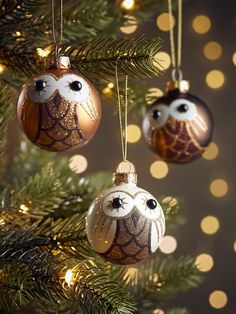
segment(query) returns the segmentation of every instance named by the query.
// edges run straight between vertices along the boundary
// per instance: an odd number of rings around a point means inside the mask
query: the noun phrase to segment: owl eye
[[[43,103],[49,100],[52,95],[53,95],[57,88],[57,82],[55,78],[52,75],[48,74],[44,74],[40,76],[35,78],[28,88],[28,95],[30,100],[36,103]]]
[[[144,190],[143,191],[137,194],[135,198],[135,204],[136,206],[142,214],[143,215],[147,218],[152,219],[158,219],[161,213],[161,208],[159,204],[155,198],[149,193]]]
[[[68,74],[59,79],[58,84],[58,90],[61,95],[69,101],[76,103],[79,103],[88,99],[90,94],[90,88],[88,84],[85,79],[84,80],[81,76],[74,74]]]
[[[178,99],[172,102],[170,106],[170,114],[175,118],[178,120],[183,120],[181,121],[188,120],[193,120],[197,113],[196,105],[190,101],[186,99],[182,98],[184,99]]]
[[[70,83],[69,82],[69,86],[71,89],[72,90],[76,92],[80,91],[82,89],[82,85],[80,81],[76,80],[77,81],[74,81]]]
[[[109,194],[105,196],[101,206],[103,210],[106,215],[112,217],[117,218],[126,216],[132,210],[134,206],[134,201],[132,197],[126,193],[120,190],[116,190],[118,191],[113,191]]]
[[[144,119],[143,124],[143,129],[149,129],[150,127],[156,128],[154,129],[159,128],[166,124],[167,121],[169,116],[169,108],[164,104],[157,104],[152,107]]]
[[[157,206],[157,201],[154,199],[150,199],[146,201],[147,207],[151,209],[155,209]]]
[[[38,92],[46,91],[46,89],[47,83],[45,81],[41,80],[37,80],[34,85],[35,85],[35,90]]]

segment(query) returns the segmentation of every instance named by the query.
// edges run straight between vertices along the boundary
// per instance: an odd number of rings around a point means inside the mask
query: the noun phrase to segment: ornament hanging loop
[[[172,80],[175,81],[182,81],[183,79],[183,75],[182,70],[178,68],[174,68],[172,71]]]

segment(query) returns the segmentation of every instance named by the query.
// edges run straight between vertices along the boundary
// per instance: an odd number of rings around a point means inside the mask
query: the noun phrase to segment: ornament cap
[[[48,60],[48,68],[65,69],[70,69],[71,67],[71,65],[70,60],[68,56],[60,55],[61,56],[56,55],[54,56]]]
[[[127,160],[125,161],[123,161],[117,166],[116,171],[117,172],[113,173],[113,181],[114,185],[126,184],[130,183],[131,184],[137,185],[137,175],[135,170],[135,166],[130,162]]]
[[[167,92],[172,91],[177,89],[181,91],[180,92],[184,93],[188,92],[190,88],[190,84],[189,81],[183,80],[171,80],[173,81],[168,81],[166,86],[166,90]]]
[[[114,185],[119,186],[117,185],[126,184],[132,184],[137,185],[137,174],[135,173],[123,173],[115,172],[117,173],[113,173],[113,181]]]

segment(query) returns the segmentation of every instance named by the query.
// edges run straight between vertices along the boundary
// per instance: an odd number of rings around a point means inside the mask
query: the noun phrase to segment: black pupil
[[[69,84],[70,88],[74,91],[80,91],[82,89],[82,85],[81,82],[77,81],[74,81]]]
[[[47,86],[46,82],[42,80],[39,80],[35,82],[35,87],[36,91],[43,91],[46,87]]]
[[[155,119],[157,119],[161,117],[161,111],[156,109],[156,111],[155,109],[152,113],[152,117]]]
[[[122,200],[119,198],[114,198],[112,202],[112,207],[118,209],[116,208],[120,208],[122,205]]]
[[[147,206],[151,209],[155,209],[157,207],[157,203],[156,200],[152,199],[150,199],[146,202],[147,204]]]
[[[187,104],[182,104],[180,105],[179,105],[177,109],[178,109],[179,112],[183,113],[187,112],[189,108]]]

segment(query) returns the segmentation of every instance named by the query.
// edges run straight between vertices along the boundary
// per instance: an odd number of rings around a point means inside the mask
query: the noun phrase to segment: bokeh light
[[[146,96],[145,97],[147,104],[152,104],[154,102],[155,98],[159,98],[159,97],[163,96],[163,91],[161,89],[157,88],[150,88],[147,92]]]
[[[236,253],[236,241],[234,241],[233,245],[233,249]]]
[[[209,302],[212,307],[216,309],[220,309],[224,307],[227,303],[228,299],[226,293],[224,291],[220,290],[216,290],[211,293],[209,297]]]
[[[172,236],[164,236],[164,237],[161,242],[159,247],[162,253],[166,254],[170,254],[174,252],[175,251],[177,247],[177,243],[176,239]]]
[[[235,52],[232,57],[232,60],[235,66],[236,66],[236,52]]]
[[[164,311],[161,309],[158,308],[154,310],[153,313],[154,314],[164,314]]]
[[[126,34],[130,34],[134,33],[137,29],[138,25],[136,18],[133,16],[127,16],[125,17],[129,20],[128,21],[127,25],[125,25],[121,27],[120,26],[120,31]]]
[[[202,157],[207,160],[211,160],[215,159],[218,155],[219,153],[219,149],[216,143],[213,142],[209,144],[209,145],[203,154]]]
[[[199,33],[200,34],[204,34],[208,32],[210,30],[211,26],[211,22],[209,18],[205,15],[199,15],[195,17],[193,21],[192,26],[195,32]]]
[[[223,72],[219,70],[210,70],[212,71],[208,72],[205,79],[207,84],[210,88],[216,89],[222,87],[225,81],[225,77]]]
[[[205,55],[207,59],[212,60],[216,60],[220,58],[222,54],[222,46],[217,42],[207,42],[209,43],[205,44],[203,51],[204,51],[204,55]]]
[[[216,179],[212,181],[210,185],[210,192],[211,192],[213,196],[218,197],[222,197],[226,195],[228,191],[228,185],[226,181],[222,179]]]
[[[134,0],[123,0],[121,3],[121,8],[127,10],[132,10],[134,8],[135,2]]]
[[[175,19],[173,15],[172,14],[171,19],[172,21],[170,25],[170,21],[169,14],[167,13],[163,13],[159,15],[156,20],[157,27],[162,31],[168,32],[171,28],[171,24],[173,27],[175,24]]]
[[[152,163],[150,167],[150,172],[153,177],[157,179],[161,179],[167,176],[169,169],[167,163],[163,161],[156,161]]]
[[[219,229],[220,225],[219,220],[214,216],[206,216],[201,220],[201,224],[200,225],[203,232],[209,235],[215,234]]]
[[[155,61],[158,62],[158,63],[163,70],[165,70],[169,68],[171,64],[171,60],[170,55],[166,52],[158,52],[154,57]]]
[[[208,254],[204,253],[202,253],[196,257],[195,263],[199,270],[199,271],[203,272],[207,272],[211,270],[212,269],[214,265],[214,261],[212,256]]]
[[[80,173],[84,172],[87,168],[88,164],[87,160],[84,156],[80,155],[75,155],[71,157],[69,162],[69,166],[72,171],[79,174]]]
[[[0,65],[0,74],[2,74],[4,72],[5,68],[6,67],[1,64]]]
[[[141,137],[141,132],[140,127],[134,124],[130,124],[130,126],[129,124],[127,128],[128,136],[127,141],[130,143],[135,143],[139,141]]]

